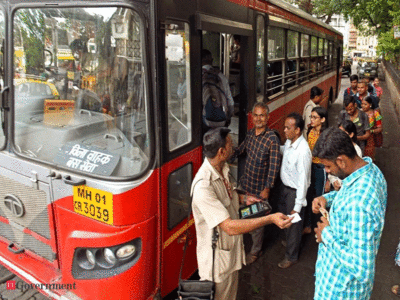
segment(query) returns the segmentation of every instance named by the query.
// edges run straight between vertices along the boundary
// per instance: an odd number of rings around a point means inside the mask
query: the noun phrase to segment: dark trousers
[[[294,261],[298,260],[303,228],[303,222],[305,210],[304,206],[301,210],[300,214],[299,214],[302,220],[296,223],[292,224],[293,225],[285,230],[287,244],[285,256],[289,261]],[[296,190],[282,184],[279,202],[279,209],[284,215],[289,215],[294,208],[295,204],[296,194]]]
[[[314,198],[323,195],[326,181],[326,177],[325,168],[323,164],[318,164],[312,163],[311,176],[311,183],[308,189],[307,196],[307,206],[305,209],[305,215],[304,226],[307,227],[315,228],[318,220],[317,216],[312,212],[312,202]]]

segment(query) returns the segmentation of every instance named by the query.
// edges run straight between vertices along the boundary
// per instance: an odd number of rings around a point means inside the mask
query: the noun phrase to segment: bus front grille
[[[50,229],[46,193],[42,190],[38,190],[6,177],[0,175],[0,216],[8,220],[8,224],[0,219],[0,235],[7,239],[11,243],[15,243],[19,247],[27,249],[53,262],[55,255],[50,247]],[[32,231],[49,241],[49,243],[45,243],[37,239],[25,229]]]

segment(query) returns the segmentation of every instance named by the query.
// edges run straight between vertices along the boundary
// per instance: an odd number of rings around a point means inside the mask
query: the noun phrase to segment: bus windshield
[[[18,9],[14,18],[14,104],[15,115],[14,134],[14,146],[17,153],[44,161],[61,167],[95,175],[124,177],[138,175],[148,166],[150,152],[148,114],[148,104],[145,77],[143,23],[138,13],[131,9],[116,7],[76,8],[62,8]]]

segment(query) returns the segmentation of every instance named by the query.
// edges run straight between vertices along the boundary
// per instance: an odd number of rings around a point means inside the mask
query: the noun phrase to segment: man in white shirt
[[[322,95],[324,91],[317,86],[313,86],[310,91],[310,99],[306,104],[303,110],[303,119],[305,123],[305,125],[303,131],[303,135],[306,140],[307,140],[307,132],[309,127],[311,123],[311,115],[312,109],[318,106],[319,106],[319,104],[323,99]]]
[[[312,155],[307,142],[304,138],[302,134],[304,127],[304,120],[298,113],[290,113],[285,120],[284,132],[287,140],[284,146],[281,146],[281,151],[283,154],[281,169],[282,188],[279,203],[280,211],[286,215],[298,213],[302,220],[293,224],[290,228],[285,229],[286,239],[286,248],[285,259],[277,265],[281,268],[287,268],[296,263],[298,258],[303,227],[303,222],[305,207],[307,204],[306,198],[307,190],[310,184]]]

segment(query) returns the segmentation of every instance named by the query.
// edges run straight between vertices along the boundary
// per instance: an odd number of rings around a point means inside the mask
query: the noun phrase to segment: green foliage
[[[28,72],[33,72],[35,69],[37,73],[43,69],[44,61],[44,45],[45,21],[44,15],[37,10],[23,9],[18,11],[15,18],[21,20],[17,22],[20,26],[19,31],[20,37],[23,42],[24,51],[26,56],[26,67]]]
[[[334,14],[342,14],[346,20],[351,20],[352,22],[363,35],[378,35],[378,44],[377,51],[378,55],[383,54],[385,58],[400,66],[400,40],[394,39],[393,28],[394,24],[400,26],[400,0],[334,0],[310,0],[313,8],[311,13],[329,23],[330,17]],[[305,0],[287,0],[293,4],[300,4]]]
[[[400,64],[400,40],[398,39],[394,39],[394,34],[393,29],[389,31],[385,33],[381,34],[378,40],[378,44],[377,51],[378,55],[384,55],[382,56],[386,58],[385,59],[390,61],[394,64],[399,68]]]

